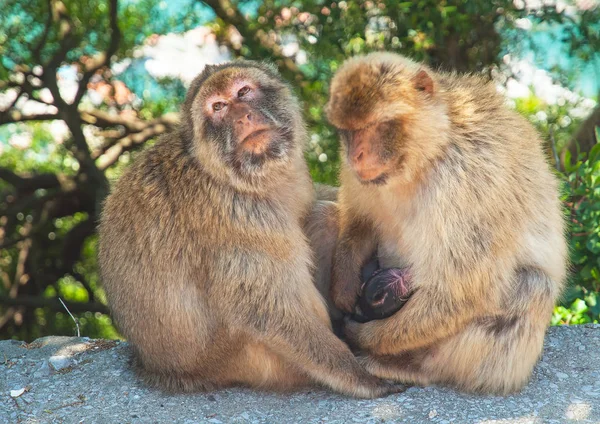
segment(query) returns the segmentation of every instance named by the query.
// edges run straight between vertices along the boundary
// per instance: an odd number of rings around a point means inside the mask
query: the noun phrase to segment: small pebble
[[[568,377],[568,375],[564,373],[560,372],[557,372],[556,375],[556,377],[562,380],[567,379]]]
[[[25,392],[25,388],[20,388],[22,389],[11,390],[10,392],[10,396],[14,398],[16,398],[20,396]]]
[[[42,378],[48,376],[50,373],[50,369],[49,364],[47,360],[44,360],[39,368],[34,372],[33,377],[36,378]]]
[[[73,363],[72,359],[68,357],[60,355],[55,355],[57,356],[51,356],[48,361],[49,361],[50,365],[57,371],[59,371],[68,367],[72,365]]]

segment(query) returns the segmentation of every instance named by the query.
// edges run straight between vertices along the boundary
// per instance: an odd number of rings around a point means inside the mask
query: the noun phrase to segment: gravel
[[[355,400],[321,390],[282,395],[257,392],[245,389],[234,389],[205,393],[172,395],[146,387],[136,378],[129,365],[130,349],[126,342],[63,337],[46,337],[29,344],[16,341],[0,341],[0,423],[273,423],[486,423],[600,423],[600,325],[549,328],[543,358],[536,368],[530,384],[519,394],[505,397],[468,395],[444,388],[410,388],[404,393],[376,400]]]

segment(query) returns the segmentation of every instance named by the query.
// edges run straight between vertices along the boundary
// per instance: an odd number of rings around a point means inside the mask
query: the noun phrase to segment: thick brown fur
[[[345,329],[348,339],[364,353],[363,360],[368,370],[377,376],[424,385],[433,384],[451,385],[464,391],[505,394],[522,389],[542,351],[544,335],[565,280],[567,251],[557,181],[545,159],[540,137],[527,121],[506,106],[493,84],[479,77],[437,72],[396,54],[378,53],[347,60],[332,79],[328,118],[342,133],[342,164],[339,198],[340,233],[334,259],[331,295],[335,304],[345,312],[352,312],[359,293],[359,269],[376,247],[382,267],[410,267],[414,294],[396,314],[387,319],[360,324],[349,320]]]
[[[149,383],[170,390],[207,390],[236,385],[275,390],[295,389],[320,383],[344,394],[360,397],[374,397],[398,390],[365,372],[347,347],[333,333],[324,300],[313,283],[313,262],[311,250],[303,229],[314,202],[314,192],[303,154],[306,134],[299,107],[289,88],[270,66],[242,61],[207,68],[192,84],[182,110],[183,122],[177,132],[165,136],[141,155],[119,180],[105,203],[100,226],[99,261],[104,286],[116,324],[132,345],[141,375]],[[283,134],[272,148],[272,157],[262,162],[250,155],[236,156],[229,147],[244,144],[212,126],[205,110],[207,99],[231,89],[240,81],[250,83],[260,100],[254,103],[234,98],[232,105],[249,108],[253,116],[262,115]],[[255,149],[260,143],[256,142],[248,148]],[[262,143],[266,138],[254,137]]]

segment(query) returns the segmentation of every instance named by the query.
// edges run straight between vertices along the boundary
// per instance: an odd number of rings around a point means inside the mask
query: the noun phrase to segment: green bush
[[[563,197],[568,223],[568,236],[570,248],[571,270],[568,288],[564,296],[562,304],[556,307],[552,321],[553,325],[562,324],[598,323],[600,319],[600,144],[596,144],[589,154],[580,154],[575,163],[571,165],[571,157],[567,152],[565,170],[563,177],[565,189]],[[600,128],[596,126],[596,139],[600,141]]]

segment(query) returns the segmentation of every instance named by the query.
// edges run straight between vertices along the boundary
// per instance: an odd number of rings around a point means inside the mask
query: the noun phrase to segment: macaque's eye
[[[216,102],[212,104],[213,111],[219,112],[217,111],[219,111],[226,107],[228,105],[224,102]]]
[[[243,97],[251,91],[251,88],[248,86],[243,86],[238,92],[238,98],[242,98]]]

